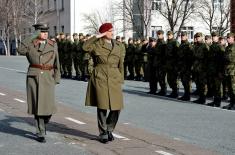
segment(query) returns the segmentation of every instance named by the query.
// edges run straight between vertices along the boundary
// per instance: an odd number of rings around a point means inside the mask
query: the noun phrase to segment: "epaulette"
[[[40,43],[40,40],[36,39],[35,39],[32,41],[35,47],[36,46]]]
[[[47,40],[48,44],[51,44],[49,45],[54,46],[55,42],[55,41],[49,39]]]

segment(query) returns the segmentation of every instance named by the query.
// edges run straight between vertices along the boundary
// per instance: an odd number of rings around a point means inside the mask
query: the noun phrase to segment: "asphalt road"
[[[125,109],[121,112],[120,123],[129,123],[134,127],[143,129],[151,133],[167,136],[172,139],[176,139],[187,143],[196,145],[202,148],[213,150],[222,154],[229,155],[235,154],[235,111],[221,110],[223,109],[209,107],[202,105],[197,105],[190,102],[181,102],[163,97],[159,97],[145,94],[148,90],[148,83],[132,81],[126,81],[123,86]],[[25,92],[25,83],[26,77],[25,73],[28,65],[25,57],[10,57],[0,56],[0,86],[18,91]],[[85,107],[84,103],[87,83],[81,81],[69,80],[62,80],[60,85],[57,86],[56,91],[56,100],[60,103],[82,112],[95,116],[96,114],[96,109]],[[224,105],[228,103],[223,103]]]

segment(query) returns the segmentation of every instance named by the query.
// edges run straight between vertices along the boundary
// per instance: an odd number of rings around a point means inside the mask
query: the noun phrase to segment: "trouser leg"
[[[107,131],[112,132],[115,128],[116,124],[117,124],[120,112],[120,110],[116,110],[114,111],[110,111],[106,121],[107,127]]]
[[[44,118],[40,116],[35,116],[36,124],[36,134],[40,137],[44,137],[46,133],[46,130]]]

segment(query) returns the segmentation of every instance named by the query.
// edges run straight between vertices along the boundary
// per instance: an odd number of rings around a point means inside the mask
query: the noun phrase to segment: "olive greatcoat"
[[[99,39],[94,36],[85,42],[83,46],[84,51],[90,52],[91,56],[93,57],[94,63],[94,69],[88,84],[85,105],[88,106],[94,106],[100,109],[121,110],[123,107],[123,97],[122,90],[121,86],[123,82],[123,51],[124,53],[121,43],[112,40],[112,45],[106,42],[103,38],[99,38]]]
[[[38,39],[33,39],[28,38],[21,43],[18,49],[18,53],[27,57],[29,64],[26,81],[27,92],[27,96],[28,112],[30,114],[39,115],[37,116],[51,115],[56,112],[55,99],[55,84],[58,84],[60,81],[60,68],[58,52],[56,43],[48,39],[45,43],[44,48],[40,48],[40,43]],[[42,65],[43,64],[47,65],[54,66],[54,69],[50,70],[42,70],[38,68],[31,67],[32,64]]]

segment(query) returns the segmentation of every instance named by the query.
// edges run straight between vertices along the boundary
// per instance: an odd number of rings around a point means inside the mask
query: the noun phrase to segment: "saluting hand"
[[[97,35],[96,34],[96,38],[101,38],[105,36],[106,36],[107,32],[103,32],[105,33],[101,33]]]

